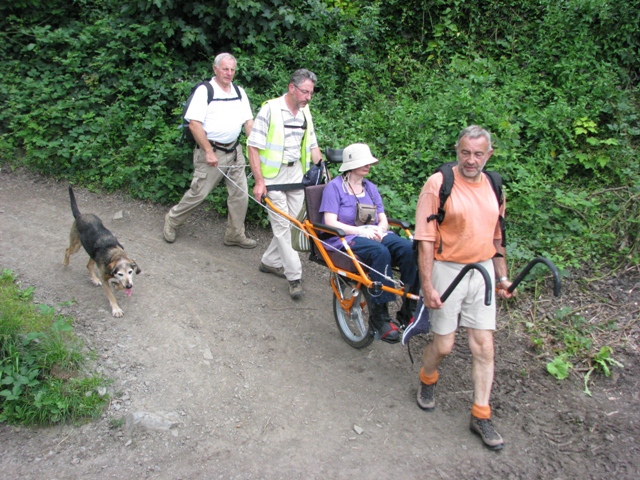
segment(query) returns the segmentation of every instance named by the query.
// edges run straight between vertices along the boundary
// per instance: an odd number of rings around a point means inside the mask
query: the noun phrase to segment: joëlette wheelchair
[[[410,321],[413,312],[409,312],[407,299],[418,300],[418,296],[408,292],[408,286],[402,286],[394,282],[394,288],[369,279],[367,266],[361,263],[344,238],[346,233],[341,229],[324,225],[322,215],[319,211],[325,184],[304,186],[307,218],[302,222],[280,210],[265,196],[265,201],[269,208],[288,219],[295,226],[291,228],[299,228],[310,241],[310,250],[309,259],[330,269],[330,283],[333,293],[333,308],[335,319],[342,337],[350,345],[355,348],[364,348],[370,345],[375,338],[375,331],[369,321],[368,304],[372,296],[378,295],[383,291],[392,293],[403,299],[403,304],[396,316],[396,322],[401,329]],[[408,222],[388,218],[389,227],[401,230],[411,240],[412,236]],[[327,148],[325,152],[326,161],[335,164],[342,163],[342,150]],[[325,245],[323,241],[334,234],[342,240],[344,251],[337,251]]]
[[[395,322],[401,331],[411,322],[414,312],[409,310],[407,299],[418,300],[418,296],[407,291],[408,287],[395,282],[398,287],[391,287],[371,280],[368,275],[368,267],[362,263],[350,248],[345,239],[345,232],[341,229],[331,227],[322,223],[323,217],[319,211],[325,184],[304,187],[307,218],[301,221],[275,207],[268,197],[263,198],[269,208],[286,218],[310,240],[309,260],[330,268],[330,283],[333,294],[333,305],[334,317],[342,337],[350,346],[359,349],[368,347],[376,338],[376,332],[369,320],[369,302],[382,291],[389,292],[402,298],[402,304],[396,314]],[[484,267],[476,262],[464,266],[449,286],[440,296],[442,303],[446,300],[464,277],[471,269],[475,269],[483,276],[485,285],[484,300],[485,305],[490,305],[492,296],[490,275]],[[555,265],[549,260],[543,257],[535,257],[514,280],[508,290],[511,294],[537,263],[542,263],[550,270],[553,276],[554,288],[553,292],[556,297],[560,295],[561,289],[560,275]],[[408,222],[387,217],[390,228],[394,228],[405,234],[408,239],[413,240],[413,235]],[[325,148],[325,157],[328,162],[338,164],[342,162],[342,149]],[[324,245],[324,240],[333,234],[342,240],[344,251],[337,251]]]

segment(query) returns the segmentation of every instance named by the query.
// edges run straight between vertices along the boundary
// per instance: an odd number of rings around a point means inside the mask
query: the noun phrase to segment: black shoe
[[[387,343],[394,344],[400,342],[400,333],[396,325],[390,322],[387,322],[382,324],[382,325],[378,331],[380,336],[380,340],[381,340]]]
[[[387,343],[394,344],[400,342],[400,333],[396,325],[392,323],[388,311],[388,304],[378,304],[371,302],[370,305],[370,322],[376,332],[376,338],[377,338]]]
[[[403,300],[401,308],[397,311],[396,316],[396,322],[404,328],[408,326],[414,316],[416,309],[417,305],[417,301],[409,299],[405,297]]]
[[[417,395],[417,403],[419,407],[423,410],[428,411],[433,411],[435,408],[435,389],[437,382],[433,384],[429,385],[425,384],[421,380]]]
[[[497,432],[493,426],[490,419],[480,419],[471,415],[470,430],[474,433],[480,436],[485,446],[491,450],[501,450],[504,446],[504,442],[501,436]]]

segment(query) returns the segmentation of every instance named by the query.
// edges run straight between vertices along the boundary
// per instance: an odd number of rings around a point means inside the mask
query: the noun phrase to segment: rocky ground
[[[91,284],[85,267],[88,257],[81,250],[66,268],[61,266],[72,220],[66,184],[3,168],[0,174],[0,267],[13,270],[24,285],[36,286],[36,299],[74,318],[75,330],[97,357],[94,368],[112,380],[110,405],[101,418],[84,424],[34,428],[0,425],[0,477],[28,479],[154,478],[159,479],[348,479],[602,478],[633,479],[640,477],[640,451],[638,324],[640,293],[640,275],[633,269],[588,284],[565,278],[563,297],[552,298],[550,285],[540,291],[538,299],[523,291],[516,302],[502,305],[497,335],[496,377],[492,398],[494,422],[507,443],[501,452],[491,452],[467,429],[471,404],[470,357],[464,333],[460,333],[454,354],[443,362],[437,389],[437,410],[423,413],[415,404],[419,366],[410,362],[406,348],[376,342],[365,350],[354,350],[341,339],[333,318],[327,270],[315,264],[304,262],[305,297],[298,304],[289,300],[286,281],[258,272],[259,259],[269,240],[268,232],[250,227],[248,234],[260,242],[255,251],[223,246],[224,221],[201,209],[180,231],[175,244],[164,243],[161,232],[167,207],[142,203],[122,196],[91,193],[79,186],[74,189],[81,211],[98,214],[142,268],[131,297],[116,294],[125,316],[113,318],[103,290]],[[593,341],[615,346],[615,358],[624,364],[608,378],[598,375],[590,385],[592,397],[583,394],[582,371],[559,383],[545,371],[546,358],[533,349],[524,325],[548,321],[561,305],[580,312],[587,320],[610,318],[617,328],[593,333]],[[426,339],[420,337],[411,347],[415,359]]]

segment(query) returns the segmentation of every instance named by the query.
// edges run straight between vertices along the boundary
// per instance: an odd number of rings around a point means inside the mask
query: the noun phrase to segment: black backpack
[[[214,89],[210,82],[211,81],[204,80],[194,86],[191,90],[188,98],[184,104],[184,107],[182,115],[182,122],[178,128],[181,132],[181,135],[179,145],[182,145],[185,139],[191,143],[195,143],[195,140],[189,128],[189,121],[185,120],[184,116],[185,116],[197,88],[204,84],[207,90],[207,105],[213,101],[230,101],[241,100],[241,93],[237,85],[233,84],[237,97],[235,98],[226,98],[214,99]]]
[[[448,162],[439,166],[433,173],[441,172],[443,176],[443,182],[440,189],[439,196],[440,203],[437,214],[430,215],[427,219],[427,222],[435,220],[440,224],[444,221],[446,212],[444,208],[445,204],[451,193],[454,182],[454,177],[453,168],[458,162]],[[488,179],[497,199],[500,208],[504,202],[504,195],[502,187],[502,179],[499,173],[496,172],[483,170],[483,172]],[[506,247],[506,239],[505,222],[504,217],[500,214],[499,221],[502,238],[502,247]],[[442,254],[442,241],[437,252]]]

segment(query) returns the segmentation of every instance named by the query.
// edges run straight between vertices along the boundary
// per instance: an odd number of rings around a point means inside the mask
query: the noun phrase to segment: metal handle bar
[[[483,275],[485,286],[485,298],[484,302],[487,307],[491,304],[492,293],[491,289],[492,283],[488,272],[483,266],[477,263],[472,263],[464,266],[456,277],[445,291],[440,297],[441,301],[445,302],[446,300],[469,270],[474,269],[478,270]]]
[[[551,261],[544,257],[537,257],[530,261],[529,263],[515,279],[507,290],[510,293],[512,293],[518,285],[525,277],[530,271],[537,263],[544,263],[551,271],[553,275],[554,281],[554,296],[558,297],[561,292],[561,285],[560,276],[557,268]]]

